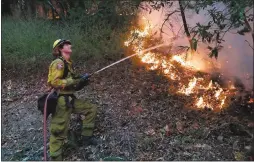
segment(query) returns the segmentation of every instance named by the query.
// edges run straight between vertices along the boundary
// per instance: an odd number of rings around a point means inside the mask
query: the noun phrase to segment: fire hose
[[[91,76],[95,74],[99,74],[98,73],[107,69],[110,67],[115,65],[130,58],[135,56],[149,51],[160,47],[168,45],[169,44],[164,43],[163,44],[157,45],[141,51],[138,53],[133,54],[117,61],[99,70],[89,75]]]
[[[47,159],[47,102],[48,98],[54,91],[53,89],[48,95],[46,98],[44,106],[44,114],[43,125],[44,141],[44,161],[48,160]],[[168,45],[166,43],[162,43],[164,44],[157,45],[141,51],[138,53],[133,54],[117,61],[91,74],[88,76],[90,77],[95,74],[99,74],[98,73],[107,69],[110,67],[111,67],[132,57],[136,56],[136,55],[144,53],[149,51],[160,47]]]
[[[43,129],[44,145],[44,161],[47,161],[47,104],[48,98],[54,91],[54,89],[52,89],[50,93],[47,95],[44,106],[44,113],[43,118],[44,116],[43,121]]]

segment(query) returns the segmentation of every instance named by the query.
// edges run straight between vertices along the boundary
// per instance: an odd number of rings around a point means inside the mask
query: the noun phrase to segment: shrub
[[[2,72],[14,73],[19,70],[18,74],[30,72],[40,72],[41,70],[45,71],[53,57],[51,54],[53,42],[57,39],[60,38],[70,39],[73,45],[73,58],[80,60],[92,57],[99,58],[106,58],[117,59],[121,56],[123,44],[123,36],[127,28],[116,28],[112,29],[112,25],[106,22],[101,21],[97,23],[89,24],[88,20],[60,21],[55,21],[36,19],[30,19],[26,20],[22,19],[16,19],[9,17],[4,17],[2,20],[2,30],[1,28],[2,36]]]

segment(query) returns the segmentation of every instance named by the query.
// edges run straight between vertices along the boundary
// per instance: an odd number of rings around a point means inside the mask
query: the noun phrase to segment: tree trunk
[[[2,0],[1,5],[2,3],[2,11],[1,11],[3,16],[7,15],[9,15],[7,16],[12,15],[11,8],[11,1],[9,0]]]
[[[28,6],[30,4],[29,8],[30,6],[30,10],[31,14],[30,12],[31,16],[31,17],[35,17],[36,15],[36,2],[34,0],[30,0],[29,2],[28,0]]]
[[[246,17],[245,12],[244,15],[244,20],[245,24],[249,29],[252,35],[253,43],[254,45],[254,32],[249,23]]]
[[[187,23],[184,10],[182,3],[182,0],[179,0],[179,3],[181,15],[183,23],[184,29],[190,45],[190,52],[187,52],[186,59],[187,60],[191,59],[192,56],[194,52],[192,45],[192,42],[190,33],[188,29]]]

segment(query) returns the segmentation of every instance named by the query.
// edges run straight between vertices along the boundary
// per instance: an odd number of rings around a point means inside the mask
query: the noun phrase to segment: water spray
[[[141,51],[138,53],[133,54],[124,58],[113,63],[95,72],[89,75],[91,76],[95,74],[99,74],[98,73],[107,69],[112,66],[116,65],[117,64],[133,57],[141,53],[144,53],[157,48],[168,45],[168,43],[162,43],[164,44],[160,44],[149,48]]]

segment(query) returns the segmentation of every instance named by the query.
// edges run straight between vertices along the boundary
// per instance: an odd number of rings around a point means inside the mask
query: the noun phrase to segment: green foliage
[[[73,45],[73,56],[74,60],[85,60],[91,57],[98,58],[102,58],[119,59],[122,53],[123,41],[123,37],[127,29],[119,28],[112,30],[111,25],[104,22],[100,22],[96,25],[90,26],[75,21],[69,22],[52,22],[48,20],[39,20],[35,19],[25,20],[15,20],[11,18],[2,18],[2,62],[3,70],[6,69],[13,72],[19,70],[26,73],[32,71],[38,72],[47,69],[48,64],[53,58],[51,53],[52,51],[52,44],[56,39],[61,38],[70,39]]]
[[[149,5],[154,9],[158,11],[159,10],[162,8],[168,6],[166,7],[171,7],[173,4],[173,2],[168,0],[155,1],[153,0],[149,0],[144,2],[149,2]],[[150,12],[151,14],[151,11]]]
[[[201,10],[207,10],[209,15],[211,19],[207,25],[197,23],[197,25],[193,28],[192,33],[202,39],[203,42],[209,43],[215,42],[217,46],[213,49],[211,49],[210,57],[218,58],[218,52],[222,47],[221,45],[224,40],[223,39],[226,33],[231,30],[235,29],[239,29],[237,34],[243,35],[251,31],[248,21],[253,21],[253,14],[246,15],[248,10],[253,9],[253,1],[249,0],[244,1],[234,0],[214,0],[216,1],[208,0],[201,0],[188,4],[188,8],[196,11],[197,14]],[[223,10],[217,7],[220,6],[224,6]]]
[[[244,26],[243,28],[237,31],[237,33],[241,35],[246,35],[244,34],[250,32],[250,29],[248,27]]]
[[[209,51],[210,49],[209,57],[213,58],[214,56],[217,60],[218,56],[218,54],[220,50],[221,50],[223,46],[218,46],[214,48],[213,48],[210,46],[208,46]]]
[[[40,4],[49,10],[54,11],[54,15],[60,16],[60,20],[49,20],[37,19],[30,17],[22,17],[27,12],[22,9],[22,15],[15,19],[12,17],[4,17],[2,20],[2,60],[3,70],[7,70],[15,73],[18,69],[24,72],[30,72],[36,70],[40,71],[46,69],[49,63],[53,58],[51,54],[52,50],[52,44],[56,39],[61,38],[70,39],[73,47],[73,59],[79,61],[86,60],[91,57],[95,58],[118,59],[122,56],[123,46],[123,42],[130,25],[130,23],[136,15],[136,10],[141,0],[137,0],[125,3],[123,7],[123,2],[115,0],[100,1],[88,0],[57,0],[52,4],[53,0],[37,0],[32,2],[35,4]],[[16,4],[16,8],[22,7],[24,8],[28,8],[29,3],[22,3],[21,1],[13,0],[12,4]],[[11,8],[15,10],[15,5]],[[56,7],[61,10],[56,11]],[[63,13],[67,11],[67,15]]]
[[[21,63],[26,62],[32,59],[47,59],[51,58],[52,43],[59,38],[67,38],[72,40],[73,44],[79,46],[82,44],[82,33],[80,29],[77,25],[62,25],[54,24],[49,21],[43,20],[32,20],[34,19],[28,20],[16,20],[9,18],[3,18],[2,23],[2,49],[4,60],[5,62]],[[79,52],[83,49],[75,49],[74,45],[74,52]]]
[[[253,1],[251,0],[239,1],[241,0],[205,0],[193,1],[189,0],[171,1],[164,0],[160,1],[155,1],[149,0],[150,7],[155,10],[158,10],[164,7],[169,8],[168,15],[181,11],[181,14],[184,26],[184,30],[187,37],[191,37],[192,41],[190,41],[190,47],[186,47],[180,46],[182,48],[196,50],[197,48],[197,44],[200,40],[204,43],[208,44],[215,44],[214,50],[212,48],[209,56],[217,58],[219,50],[223,47],[224,37],[229,31],[234,30],[238,30],[238,34],[243,35],[253,30],[250,24],[253,20],[253,13],[250,13],[251,9],[253,12]],[[188,19],[185,18],[185,13],[187,9],[195,11],[198,15],[201,10],[204,10],[208,12],[208,23],[197,23],[193,28],[189,27],[187,23]],[[174,3],[179,3],[179,8],[176,9],[172,7]],[[151,12],[151,9],[147,7],[147,8],[141,6],[141,8]],[[168,17],[165,21],[169,21]],[[173,8],[173,13],[171,9],[171,8]]]
[[[191,45],[191,49],[195,50],[196,52],[197,48],[197,45],[198,41],[194,38],[193,37]]]

